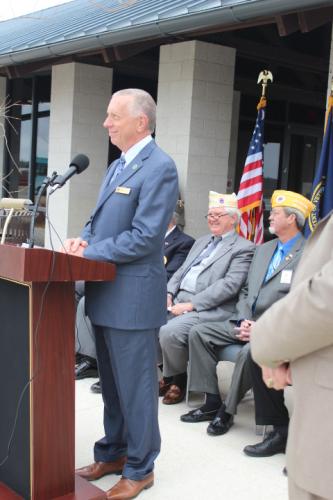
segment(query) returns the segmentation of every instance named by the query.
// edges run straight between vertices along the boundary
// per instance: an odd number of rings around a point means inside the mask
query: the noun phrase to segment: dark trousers
[[[104,403],[104,424],[105,436],[95,443],[94,452],[95,461],[113,461],[123,456],[128,456],[123,472],[123,476],[133,480],[141,480],[154,469],[154,461],[160,450],[160,436],[158,422],[158,390],[157,365],[157,347],[158,329],[130,331],[97,326],[94,325],[98,366]]]
[[[269,389],[263,381],[261,368],[252,359],[249,360],[252,380],[255,405],[255,420],[257,425],[289,426],[289,416],[288,411],[284,403],[284,391],[282,390]]]

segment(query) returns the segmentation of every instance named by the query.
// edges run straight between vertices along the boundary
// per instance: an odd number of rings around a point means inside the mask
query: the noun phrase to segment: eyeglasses
[[[205,218],[208,219],[220,219],[222,217],[229,215],[228,213],[220,214],[211,214],[209,213],[205,215]]]

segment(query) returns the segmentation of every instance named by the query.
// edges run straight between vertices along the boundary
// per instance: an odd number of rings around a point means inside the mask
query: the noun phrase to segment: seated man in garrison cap
[[[210,191],[209,196],[209,203],[208,212],[206,216],[210,233],[198,239],[192,248],[185,261],[168,283],[167,305],[169,312],[169,322],[160,329],[160,342],[163,358],[163,378],[160,383],[160,395],[164,397],[163,404],[176,404],[184,399],[186,389],[186,375],[188,356],[188,338],[191,333],[191,328],[201,322],[225,320],[233,314],[240,290],[245,281],[255,248],[253,243],[239,236],[235,230],[238,224],[240,215],[237,204],[236,194],[228,195],[221,194]]]
[[[263,457],[262,453],[274,454],[276,450],[284,451],[289,418],[284,404],[283,393],[270,390],[265,387],[260,376],[255,376],[248,343],[253,323],[274,303],[284,297],[289,291],[294,271],[299,261],[305,241],[301,233],[305,220],[311,209],[312,203],[300,194],[289,191],[274,191],[272,198],[272,209],[269,219],[270,223],[269,232],[278,237],[257,247],[250,267],[247,281],[241,292],[235,314],[228,321],[201,324],[194,327],[190,340],[190,369],[189,390],[206,393],[206,404],[180,417],[183,422],[191,422],[212,421],[207,428],[208,434],[215,436],[225,434],[233,424],[233,417],[236,412],[237,405],[251,385],[252,378],[256,409],[256,424],[261,425],[276,425],[275,434],[258,445],[246,448],[245,453]],[[225,346],[236,343],[246,343],[244,354],[237,360],[229,392],[225,403],[221,401],[217,382],[216,367],[218,362],[217,350]],[[261,370],[256,365],[256,371]]]

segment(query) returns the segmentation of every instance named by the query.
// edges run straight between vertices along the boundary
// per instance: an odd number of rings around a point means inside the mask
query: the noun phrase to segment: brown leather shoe
[[[182,389],[176,385],[172,384],[169,389],[166,393],[162,401],[163,404],[170,405],[179,403],[183,401],[185,397],[186,393],[186,388]]]
[[[154,483],[154,473],[152,472],[145,478],[139,481],[128,479],[124,477],[121,478],[116,485],[106,492],[106,498],[112,500],[125,500],[132,499],[136,497],[145,489],[152,487]]]
[[[79,476],[89,481],[93,481],[98,479],[106,475],[111,474],[118,474],[116,475],[122,474],[123,468],[127,460],[127,457],[122,457],[112,462],[96,462],[87,466],[80,468],[75,471]]]
[[[165,395],[166,393],[170,388],[171,387],[171,383],[166,383],[163,377],[159,382],[159,395],[160,397]]]

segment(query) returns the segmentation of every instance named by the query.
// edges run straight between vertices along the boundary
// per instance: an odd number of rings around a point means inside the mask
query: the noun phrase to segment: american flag
[[[260,101],[257,107],[258,113],[255,127],[250,144],[240,184],[238,195],[238,206],[242,214],[239,229],[239,234],[245,238],[252,241],[256,244],[263,244],[263,136],[266,101],[266,97],[261,97]]]

